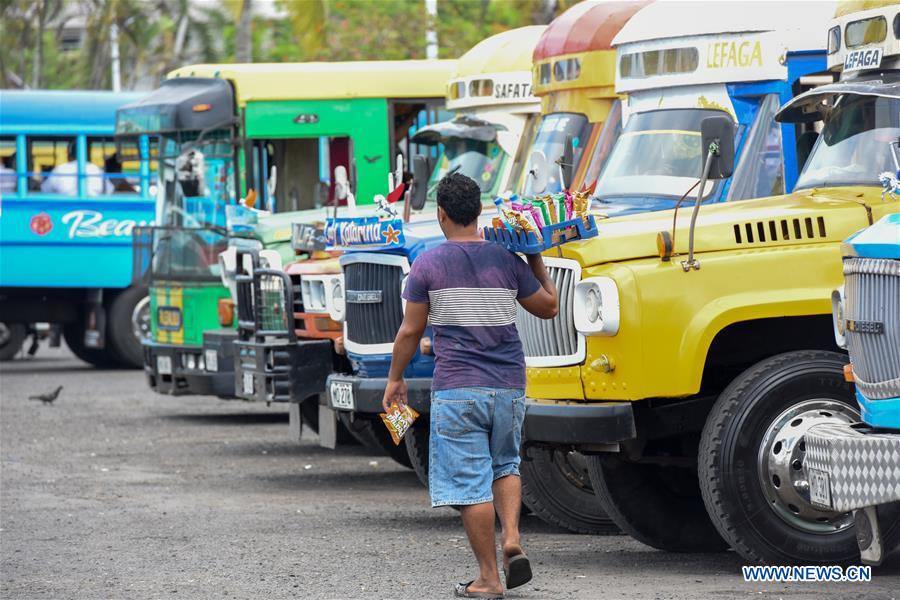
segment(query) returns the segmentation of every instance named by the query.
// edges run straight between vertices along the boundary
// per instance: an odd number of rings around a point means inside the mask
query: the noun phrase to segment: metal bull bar
[[[294,290],[290,277],[282,271],[255,267],[252,274],[246,273],[239,267],[236,277],[238,342],[235,343],[235,387],[237,395],[247,400],[270,402],[301,402],[309,396],[321,393],[324,389],[326,376],[332,371],[331,340],[299,340],[295,331],[294,308],[294,297],[299,291]]]

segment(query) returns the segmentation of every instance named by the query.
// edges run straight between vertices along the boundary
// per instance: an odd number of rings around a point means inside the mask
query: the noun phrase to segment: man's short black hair
[[[478,185],[473,179],[458,173],[451,173],[440,180],[437,189],[437,203],[454,223],[463,226],[467,226],[477,218],[481,209],[481,191]]]

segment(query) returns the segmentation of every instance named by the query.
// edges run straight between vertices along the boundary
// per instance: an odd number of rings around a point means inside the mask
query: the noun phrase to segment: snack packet
[[[395,444],[399,445],[404,435],[412,425],[419,415],[414,409],[407,405],[402,408],[395,402],[391,404],[391,409],[390,413],[379,413]]]
[[[545,201],[549,214],[550,223],[555,224],[559,222],[559,215],[556,201],[552,195],[547,195]]]
[[[531,203],[524,203],[524,211],[531,215],[533,221],[538,229],[542,228],[544,225],[541,212],[538,208]]]
[[[510,208],[502,207],[501,209],[501,213],[506,223],[510,226],[510,230],[515,230],[518,225],[517,213]]]
[[[554,202],[556,207],[558,222],[562,222],[566,220],[566,212],[565,205],[566,193],[559,193],[554,196]]]
[[[536,223],[531,212],[523,212],[521,215],[521,219],[520,223],[522,227],[523,231],[533,233],[539,242],[544,241],[540,227]]]
[[[543,225],[550,225],[551,222],[549,214],[549,210],[546,203],[545,197],[536,197],[532,202],[532,206],[540,212],[542,219]]]
[[[589,212],[589,194],[586,192],[577,192],[573,199],[573,211],[576,217],[584,219],[586,218]]]

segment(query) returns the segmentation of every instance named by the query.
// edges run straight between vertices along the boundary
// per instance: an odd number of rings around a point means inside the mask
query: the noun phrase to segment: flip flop
[[[512,589],[523,585],[529,582],[533,576],[529,559],[523,552],[509,557],[507,567],[504,569],[506,581],[506,589]]]
[[[455,586],[455,596],[463,598],[472,598],[490,600],[502,600],[505,595],[501,592],[498,593],[494,592],[483,592],[469,591],[467,587],[475,581],[473,580],[467,583],[457,583]]]

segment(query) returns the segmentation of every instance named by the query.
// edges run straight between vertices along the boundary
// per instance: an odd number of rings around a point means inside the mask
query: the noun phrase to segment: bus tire
[[[27,336],[27,329],[24,323],[14,323],[0,322],[0,361],[9,361],[14,359],[21,349]]]
[[[119,366],[118,362],[112,358],[109,352],[109,348],[101,349],[87,348],[84,343],[84,337],[85,329],[83,319],[79,318],[76,322],[65,324],[63,327],[63,336],[68,346],[74,355],[81,360],[99,368],[115,368]]]
[[[728,546],[719,534],[709,518],[702,500],[694,469],[639,463],[626,460],[616,454],[588,456],[588,466],[592,483],[601,504],[612,519],[624,533],[653,548],[671,552],[717,552],[726,550]]]
[[[574,533],[601,535],[618,533],[618,529],[601,505],[595,494],[583,462],[588,457],[558,449],[529,446],[526,450],[520,465],[523,504],[534,514],[546,522]]]
[[[852,514],[820,510],[809,502],[808,484],[802,467],[805,456],[804,432],[812,426],[823,423],[851,423],[860,419],[853,386],[844,379],[843,366],[847,361],[846,355],[823,351],[795,351],[778,355],[762,361],[743,372],[721,393],[705,424],[699,452],[699,475],[704,501],[718,531],[742,557],[752,563],[781,564],[838,564],[859,563],[859,554]],[[893,548],[900,537],[900,503],[879,507],[879,520],[886,548]]]
[[[146,288],[140,287],[129,287],[119,293],[113,300],[110,306],[107,322],[107,339],[115,358],[122,366],[130,368],[143,368],[143,360],[142,337],[149,337],[149,296]]]
[[[352,436],[356,438],[364,447],[384,453],[396,462],[407,468],[413,468],[405,444],[396,445],[379,417],[377,420],[358,417],[351,422],[349,413],[341,413],[341,422]]]
[[[408,453],[412,468],[422,484],[428,489],[429,487],[429,454],[430,424],[427,419],[422,419],[410,428],[404,437],[405,447]]]

